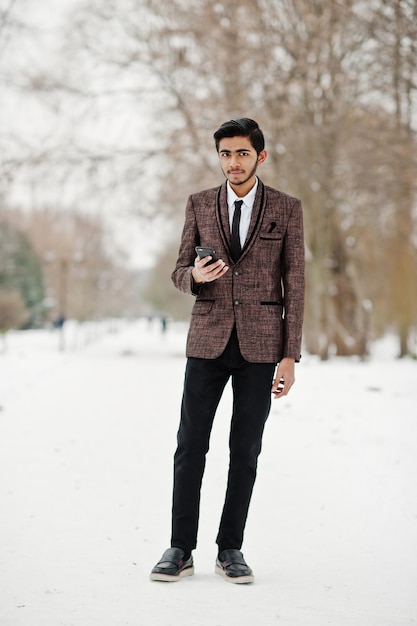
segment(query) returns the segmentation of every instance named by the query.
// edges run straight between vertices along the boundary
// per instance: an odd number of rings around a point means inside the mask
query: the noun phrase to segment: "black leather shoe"
[[[251,569],[247,564],[242,553],[238,550],[234,549],[228,549],[219,553],[219,555],[216,561],[216,567],[215,572],[224,577],[225,580],[232,583],[242,584],[253,583],[254,579],[253,573]]]
[[[190,576],[194,574],[193,560],[192,556],[184,562],[184,552],[181,548],[172,547],[165,551],[160,560],[152,570],[150,575],[150,579],[156,581],[175,582],[186,576]]]

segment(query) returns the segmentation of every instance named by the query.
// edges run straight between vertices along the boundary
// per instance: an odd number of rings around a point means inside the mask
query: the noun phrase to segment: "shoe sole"
[[[177,575],[169,575],[161,573],[150,573],[150,580],[156,581],[167,582],[178,582],[182,578],[188,576],[192,576],[194,573],[194,567],[190,567],[183,570]]]
[[[221,576],[228,582],[234,584],[249,584],[254,582],[254,577],[253,575],[249,575],[237,577],[232,577],[228,576],[224,570],[216,564],[215,569],[215,573]]]

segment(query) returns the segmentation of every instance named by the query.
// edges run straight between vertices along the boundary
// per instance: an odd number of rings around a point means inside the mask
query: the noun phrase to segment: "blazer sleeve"
[[[303,325],[305,278],[305,256],[303,226],[302,204],[299,200],[294,198],[293,206],[288,223],[282,258],[283,264],[282,278],[284,290],[284,357],[291,357],[298,361],[301,357],[302,323]]]
[[[181,240],[177,262],[171,278],[176,288],[185,293],[192,295],[199,295],[202,285],[195,284],[192,275],[192,270],[194,266],[194,261],[196,257],[195,246],[200,244],[200,240],[195,213],[193,203],[192,196],[190,196],[187,202],[185,214],[185,221],[182,233]]]

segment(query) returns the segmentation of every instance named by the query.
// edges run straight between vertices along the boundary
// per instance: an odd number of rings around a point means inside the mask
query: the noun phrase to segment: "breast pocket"
[[[282,233],[273,231],[272,233],[264,232],[260,233],[257,250],[259,254],[259,262],[261,265],[267,263],[276,262],[280,256],[283,244],[283,238]]]
[[[265,232],[260,233],[260,239],[262,240],[275,241],[282,241],[282,234],[279,232],[272,231],[271,233]]]

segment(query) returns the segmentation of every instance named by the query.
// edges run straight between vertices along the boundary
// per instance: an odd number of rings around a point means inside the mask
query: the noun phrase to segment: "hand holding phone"
[[[211,260],[205,265],[210,265],[218,260],[216,253],[216,251],[211,247],[207,247],[197,246],[196,245],[195,250],[200,259],[210,256],[212,257]]]
[[[222,276],[228,271],[228,266],[217,256],[216,252],[212,247],[196,246],[195,250],[199,260],[195,259],[195,265],[192,271],[193,280],[198,284],[215,281]],[[204,262],[205,257],[211,257],[210,261]],[[213,267],[210,266],[215,263],[217,264]]]

